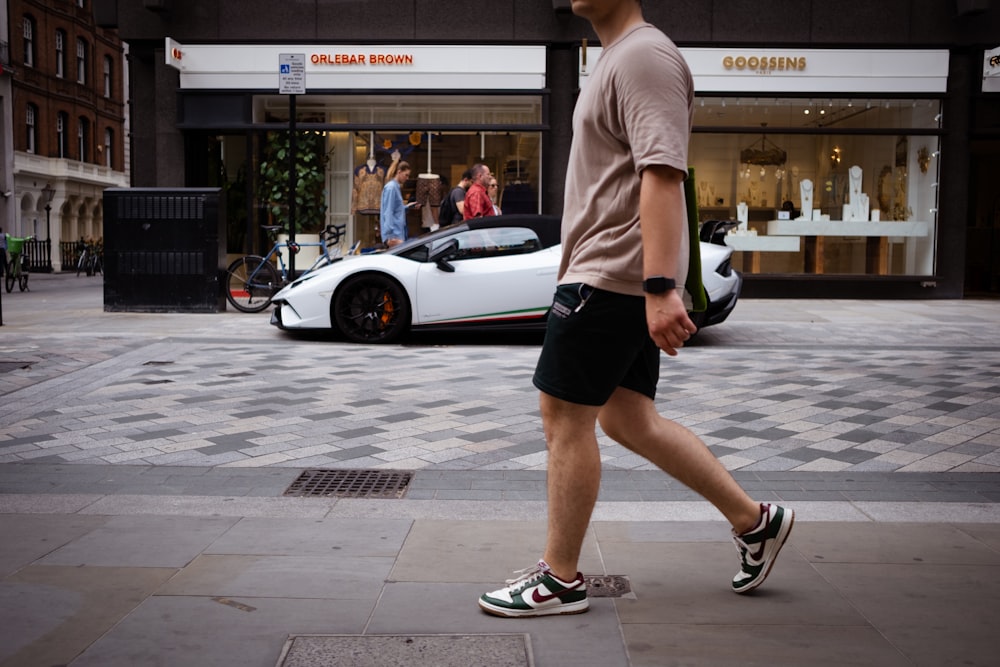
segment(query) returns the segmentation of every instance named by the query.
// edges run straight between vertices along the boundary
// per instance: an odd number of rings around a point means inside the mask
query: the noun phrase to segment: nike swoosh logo
[[[560,597],[565,594],[572,592],[572,591],[579,586],[576,586],[571,589],[567,589],[557,593],[546,595],[540,594],[540,588],[535,588],[532,594],[532,600],[537,604],[541,604]]]

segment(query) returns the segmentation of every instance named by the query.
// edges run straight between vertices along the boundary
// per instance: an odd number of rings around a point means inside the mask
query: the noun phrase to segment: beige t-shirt
[[[643,265],[639,215],[640,173],[650,165],[668,165],[688,174],[688,146],[693,119],[694,91],[691,73],[676,45],[653,25],[643,22],[604,49],[578,99],[573,118],[574,135],[569,158],[562,229],[563,254],[559,274],[559,284],[583,282],[599,288],[623,294],[642,295]],[[675,279],[682,286],[687,273],[689,245],[687,220],[669,220],[684,227]]]

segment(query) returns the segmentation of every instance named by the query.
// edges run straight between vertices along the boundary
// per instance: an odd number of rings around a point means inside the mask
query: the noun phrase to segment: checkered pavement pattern
[[[20,353],[0,370],[0,463],[24,462],[262,468],[267,467],[379,468],[419,470],[545,470],[546,456],[532,376],[538,345],[443,345],[363,346],[290,338],[259,341],[228,338],[101,339],[43,347],[60,353]],[[1000,472],[1000,347],[920,346],[921,336],[901,341],[871,340],[859,346],[812,344],[803,325],[782,325],[784,340],[767,346],[753,342],[777,339],[745,335],[754,328],[720,330],[675,358],[663,357],[658,409],[696,432],[729,469],[745,471],[848,472]],[[639,471],[653,468],[648,462],[601,435],[601,452],[605,470]],[[736,333],[745,336],[722,345],[712,337]]]

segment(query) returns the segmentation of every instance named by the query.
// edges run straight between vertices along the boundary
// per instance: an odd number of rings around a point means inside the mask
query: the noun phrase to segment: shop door
[[[996,166],[1000,161],[1000,141],[973,142],[970,175],[970,201],[966,248],[965,297],[1000,297],[1000,189],[996,188]]]

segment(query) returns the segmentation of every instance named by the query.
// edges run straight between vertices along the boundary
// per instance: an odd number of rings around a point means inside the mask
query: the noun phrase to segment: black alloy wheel
[[[410,304],[402,287],[394,280],[384,275],[372,273],[354,276],[348,279],[337,292],[333,305],[333,319],[336,326],[348,340],[358,343],[387,343],[395,341],[409,328],[411,320]]]

